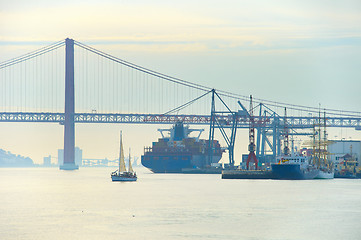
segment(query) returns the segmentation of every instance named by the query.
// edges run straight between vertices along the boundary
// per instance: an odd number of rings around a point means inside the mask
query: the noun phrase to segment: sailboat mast
[[[132,169],[131,158],[130,152],[131,152],[129,147],[129,172],[134,172],[133,167]]]
[[[131,148],[129,148],[129,158],[128,161],[129,159],[128,171],[131,172]]]

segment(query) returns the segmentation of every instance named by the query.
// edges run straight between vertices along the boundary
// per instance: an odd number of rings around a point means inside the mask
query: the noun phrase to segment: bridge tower
[[[67,38],[65,41],[66,46],[65,49],[66,53],[65,60],[65,110],[64,133],[64,156],[63,165],[59,165],[61,170],[75,170],[79,168],[75,163],[75,132],[74,115],[75,111],[74,92],[74,40]]]

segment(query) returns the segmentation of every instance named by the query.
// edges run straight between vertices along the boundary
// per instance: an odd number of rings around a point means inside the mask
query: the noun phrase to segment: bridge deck
[[[172,124],[177,121],[182,121],[187,124],[204,125],[209,125],[210,121],[210,115],[173,115],[151,114],[123,114],[79,113],[75,113],[74,118],[74,123],[118,123],[141,124]],[[16,112],[2,112],[0,115],[0,122],[54,122],[62,124],[64,123],[65,117],[64,113],[49,113],[45,112],[41,113],[31,112],[26,113]],[[354,128],[357,130],[361,130],[361,118],[353,117],[327,117],[326,122],[327,127],[339,127]],[[287,125],[292,126],[292,128],[297,129],[311,128],[315,125],[317,125],[318,119],[314,117],[299,117],[287,116]],[[281,117],[269,117],[266,119],[263,117],[255,116],[255,123],[261,123],[256,125],[266,128],[271,128],[276,124],[283,125],[284,119]],[[217,115],[217,119],[224,127],[232,127],[232,119],[230,115]],[[248,128],[249,126],[248,118],[240,117],[238,126],[240,128]]]

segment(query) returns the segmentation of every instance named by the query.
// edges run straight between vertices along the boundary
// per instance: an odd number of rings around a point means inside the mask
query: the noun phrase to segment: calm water
[[[263,239],[280,240],[287,239],[325,239],[330,240],[361,239],[361,180],[336,179],[332,180],[286,181],[268,180],[222,180],[219,175],[153,174],[144,169],[138,169],[139,181],[132,183],[111,182],[110,173],[113,169],[103,168],[94,169],[82,168],[78,171],[61,171],[57,169],[0,169],[0,239],[120,239],[248,239],[252,240]]]

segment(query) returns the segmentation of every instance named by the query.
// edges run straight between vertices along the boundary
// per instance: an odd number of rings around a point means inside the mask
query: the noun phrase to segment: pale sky
[[[320,104],[327,108],[361,111],[361,1],[291,1],[241,1],[129,1],[48,1],[43,0],[25,1],[0,1],[0,62],[7,60],[69,37],[115,56],[157,71],[192,82],[245,95],[252,95],[258,98],[316,107]],[[24,130],[6,137],[0,136],[0,148],[31,157],[37,162],[41,162],[43,156],[50,154],[55,155],[56,149],[62,147],[62,127],[50,125],[58,139],[51,144],[41,139],[52,137],[44,133],[37,140],[43,148],[37,148],[28,142],[16,144],[20,137],[33,138],[31,131]],[[86,129],[82,125],[77,133],[77,144],[84,148],[85,157],[109,157],[110,148],[104,147],[96,153],[93,149],[93,145],[83,140]],[[141,145],[149,146],[159,136],[153,127],[148,133],[154,135]],[[104,139],[117,139],[115,132],[110,138],[105,132],[112,132],[120,126],[109,126],[109,131],[103,130],[101,134]],[[137,152],[140,156],[143,146],[138,146]],[[19,129],[17,124],[12,124],[10,128]]]

